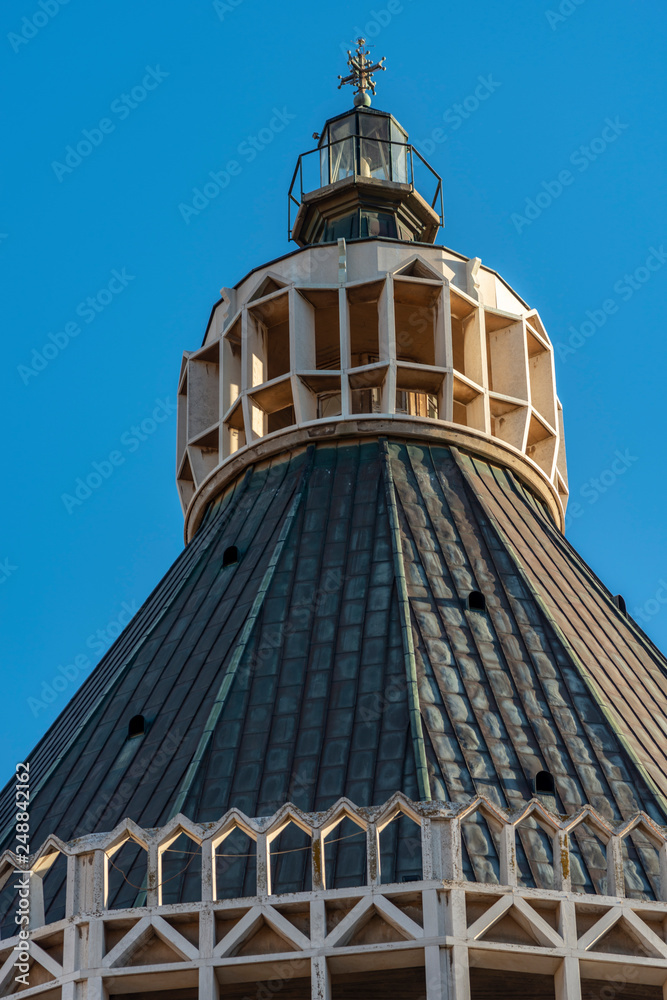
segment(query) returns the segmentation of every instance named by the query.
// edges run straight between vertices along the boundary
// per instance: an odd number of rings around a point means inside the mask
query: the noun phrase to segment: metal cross
[[[386,68],[383,64],[386,57],[382,57],[377,63],[371,64],[369,57],[371,52],[364,48],[366,40],[360,36],[357,40],[358,45],[354,55],[348,49],[348,64],[352,71],[350,75],[344,77],[339,75],[340,82],[338,89],[347,84],[352,84],[357,87],[354,98],[354,106],[369,106],[372,101],[365,91],[370,90],[375,96],[375,82],[372,77],[373,73],[380,70],[385,72]]]

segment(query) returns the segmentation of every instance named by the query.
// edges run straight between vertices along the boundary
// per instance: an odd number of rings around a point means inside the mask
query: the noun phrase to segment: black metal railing
[[[288,196],[288,238],[292,239],[293,225],[292,221],[293,205],[298,211],[303,201],[304,194],[317,190],[351,176],[363,179],[371,179],[407,184],[414,191],[419,191],[418,174],[425,179],[423,190],[435,184],[432,196],[424,198],[439,217],[439,226],[443,225],[444,211],[442,179],[413,145],[392,140],[380,139],[357,134],[351,134],[300,154],[293,174]]]

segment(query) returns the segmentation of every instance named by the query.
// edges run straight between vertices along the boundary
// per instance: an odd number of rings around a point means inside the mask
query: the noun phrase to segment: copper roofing
[[[212,505],[199,532],[30,756],[33,785],[30,834],[35,845],[54,832],[64,839],[112,828],[127,815],[145,827],[162,825],[178,810],[200,823],[213,820],[234,805],[249,815],[268,815],[289,799],[304,810],[324,810],[343,794],[362,806],[382,803],[399,789],[412,798],[460,801],[477,793],[510,810],[532,797],[536,772],[549,771],[555,779],[554,811],[570,814],[587,802],[612,822],[642,811],[665,823],[661,795],[667,794],[667,663],[637,626],[614,606],[610,594],[556,529],[542,506],[511,473],[457,450],[382,439],[312,445],[252,467]],[[0,849],[10,843],[14,788],[8,784],[0,798]],[[495,863],[493,840],[482,830],[467,842],[468,859]],[[146,718],[146,735],[128,740],[128,722],[139,713]],[[520,856],[517,860],[539,885],[539,858]],[[471,590],[486,596],[486,611],[467,609]],[[225,551],[238,548],[238,561],[223,567]]]

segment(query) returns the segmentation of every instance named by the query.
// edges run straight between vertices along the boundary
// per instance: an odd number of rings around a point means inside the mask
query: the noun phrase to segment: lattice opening
[[[524,973],[486,969],[472,968],[470,972],[470,1000],[516,1000],[519,996],[523,1000],[555,1000],[555,986],[553,976],[534,973]],[[595,1000],[600,1000],[599,995]]]
[[[358,367],[380,361],[379,334],[379,301],[384,282],[375,282],[348,289],[349,328],[351,367]]]
[[[401,812],[381,830],[379,835],[380,847],[380,875],[382,884],[422,880],[423,874],[421,827],[407,815]]]
[[[147,885],[147,853],[142,846],[130,838],[116,851],[108,855],[108,909],[115,909],[127,908],[140,905],[145,905],[145,896]]]
[[[570,867],[572,892],[594,894],[606,894],[607,888],[607,872],[606,845],[591,824],[585,821],[570,833]]]
[[[552,836],[540,826],[535,817],[531,815],[518,824],[516,831],[517,861],[519,872],[519,884],[526,886],[550,889],[554,888],[553,851]]]
[[[260,305],[253,306],[248,310],[249,342],[251,347],[252,385],[256,386],[288,373],[291,365],[289,338],[289,315],[288,294],[283,294],[267,300]]]
[[[635,829],[622,840],[622,849],[625,891],[626,897],[633,899],[646,900],[656,900],[660,898],[660,872],[659,851],[646,834],[640,829]]]
[[[435,338],[437,319],[437,305],[441,292],[441,286],[424,283],[404,281],[399,278],[394,283],[395,334],[396,356],[399,361],[434,366],[436,362]]]
[[[461,824],[462,841],[469,860],[474,881],[489,884],[499,884],[500,878],[499,845],[499,834],[491,826],[482,812],[478,810],[464,819]]]
[[[366,885],[367,860],[366,831],[347,816],[328,833],[324,840],[325,872],[325,884],[328,889],[349,887]]]
[[[166,904],[197,901],[201,900],[201,845],[184,832],[181,832],[174,842],[161,850],[161,904]]]
[[[270,844],[271,890],[273,894],[300,891],[310,891],[312,887],[312,845],[311,836],[291,821]]]
[[[315,349],[315,368],[319,370],[340,370],[339,296],[337,290],[315,290],[299,289],[300,294],[313,306],[314,345]]]
[[[238,827],[235,827],[216,848],[215,857],[216,885],[216,899],[225,899],[252,896],[256,895],[257,860],[256,841]]]
[[[68,860],[66,855],[59,853],[42,878],[44,899],[44,912],[46,924],[64,919],[66,911],[67,878]]]
[[[8,879],[0,890],[0,939],[5,939],[14,936],[17,931],[17,925],[14,920],[18,910],[18,902],[19,900],[18,891],[15,887],[18,877],[11,872]]]

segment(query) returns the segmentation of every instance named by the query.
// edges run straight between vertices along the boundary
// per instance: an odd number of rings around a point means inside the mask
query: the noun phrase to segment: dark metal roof
[[[37,846],[52,832],[66,839],[97,830],[108,830],[127,815],[145,827],[163,825],[177,810],[200,822],[213,821],[233,805],[252,815],[267,815],[288,799],[308,811],[325,809],[344,794],[361,806],[382,803],[397,789],[411,797],[461,800],[478,792],[509,809],[532,797],[534,776],[545,769],[556,779],[555,811],[570,814],[587,802],[612,821],[644,811],[664,823],[661,795],[667,794],[667,663],[555,528],[544,508],[510,472],[457,450],[383,439],[311,445],[259,464],[242,476],[212,505],[199,532],[30,756],[33,785],[31,840]],[[468,864],[493,863],[493,838],[482,831],[467,841]],[[1,848],[10,843],[14,791],[9,784],[0,797]],[[146,718],[146,735],[128,740],[128,722],[139,713]],[[486,596],[486,611],[467,610],[471,590]],[[223,567],[224,552],[233,544],[239,551],[239,562]],[[518,860],[527,872],[538,864],[527,850]]]

